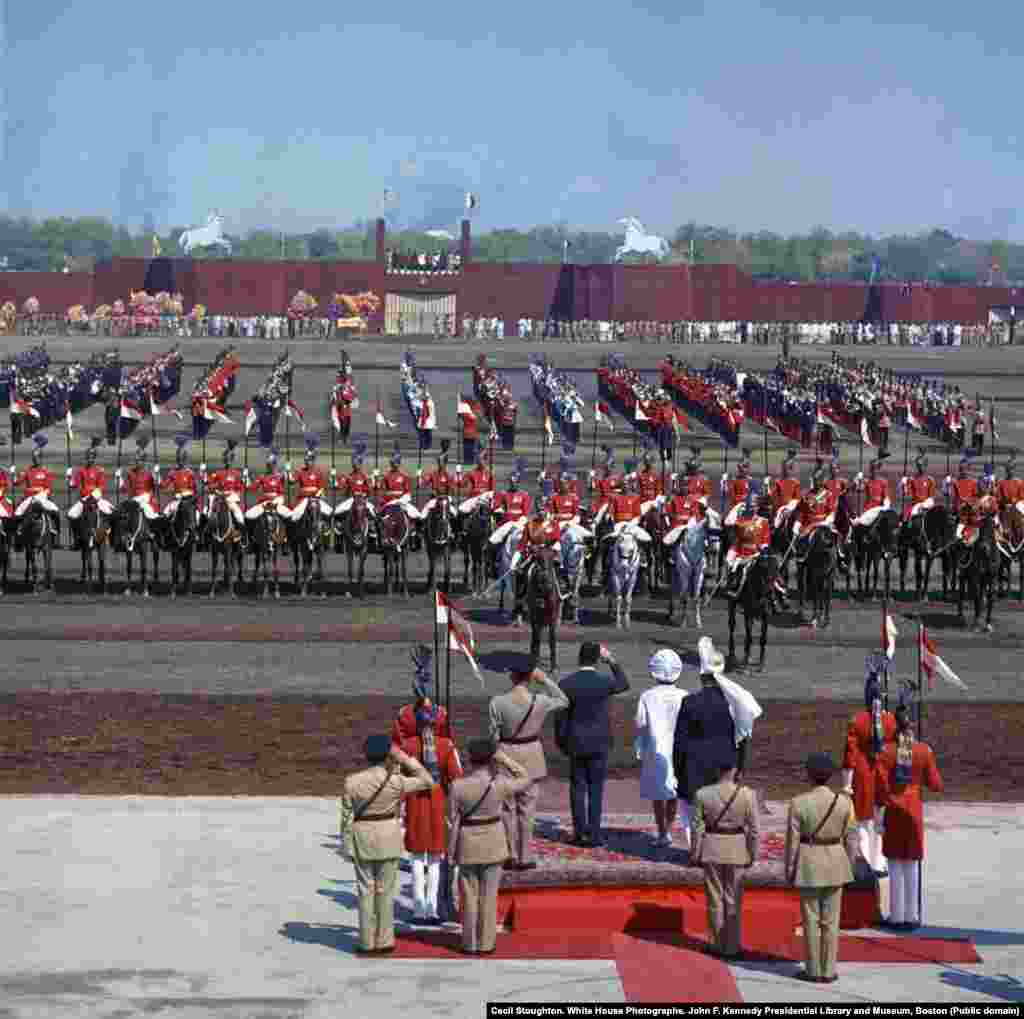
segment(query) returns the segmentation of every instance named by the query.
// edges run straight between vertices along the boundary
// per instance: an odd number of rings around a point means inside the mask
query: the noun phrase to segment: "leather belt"
[[[392,812],[382,813],[368,813],[361,815],[358,819],[358,821],[379,821],[396,819],[397,815],[393,810]]]
[[[838,838],[825,840],[806,837],[802,837],[800,840],[801,845],[822,846],[836,846],[841,844],[842,840]]]
[[[462,820],[461,825],[464,827],[470,827],[490,825],[499,823],[501,819],[497,817],[492,818],[470,818]]]
[[[740,835],[745,834],[745,829],[741,827],[720,827],[716,828],[706,828],[706,834],[713,835]]]
[[[538,735],[533,737],[525,738],[504,738],[499,741],[507,745],[523,745],[535,742],[539,742],[540,738]]]

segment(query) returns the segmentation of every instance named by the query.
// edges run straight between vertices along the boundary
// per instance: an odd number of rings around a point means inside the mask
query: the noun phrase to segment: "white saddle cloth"
[[[303,517],[307,507],[314,497],[304,497],[298,502],[296,506],[291,512],[290,519],[294,521],[298,521]],[[329,518],[333,512],[331,505],[325,500],[319,498],[320,511],[323,516]]]
[[[382,510],[392,505],[397,504],[401,506],[409,519],[419,519],[425,515],[412,502],[412,498],[410,493],[405,493],[402,496],[388,499],[381,507]]]
[[[426,517],[438,502],[436,497],[429,500],[424,506],[421,511],[422,516]],[[456,514],[451,501],[449,499],[448,506],[448,512],[450,516],[455,516]]]
[[[870,526],[882,512],[891,509],[890,500],[886,499],[882,505],[870,508],[860,515],[859,517],[852,521],[853,525],[860,526]]]
[[[785,521],[798,505],[798,500],[791,500],[778,509],[775,515],[774,524],[775,529],[782,527]]]
[[[499,526],[491,536],[489,540],[491,544],[499,544],[503,543],[510,531],[515,530],[522,532],[525,528],[528,519],[524,517],[519,520],[509,521]]]
[[[342,515],[350,510],[353,502],[353,497],[349,497],[337,506],[335,510],[335,515]],[[376,516],[376,511],[372,503],[368,499],[366,503],[368,511],[372,516]]]
[[[488,491],[469,498],[462,502],[458,507],[459,514],[466,514],[472,512],[483,501],[490,501],[493,496],[493,492]]]
[[[639,541],[644,542],[651,542],[651,535],[634,520],[616,523],[611,534],[616,538],[624,530],[628,529],[630,534]]]
[[[912,509],[910,515],[910,519],[929,509],[934,507],[934,497],[930,497],[915,504]]]

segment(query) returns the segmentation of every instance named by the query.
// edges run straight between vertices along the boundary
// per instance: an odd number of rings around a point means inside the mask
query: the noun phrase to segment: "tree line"
[[[678,228],[670,241],[670,254],[660,261],[652,256],[625,256],[626,263],[700,264],[733,263],[757,279],[788,281],[866,281],[870,279],[1006,285],[1024,280],[1024,245],[1001,240],[970,240],[940,228],[918,234],[877,237],[851,232],[837,233],[821,228],[806,234],[746,233],[691,222]],[[152,252],[153,233],[130,230],[99,217],[29,219],[0,216],[0,266],[9,270],[73,271],[114,256],[147,258]],[[612,232],[571,230],[565,223],[522,230],[500,229],[473,235],[472,259],[480,261],[600,264],[612,262],[624,236]],[[269,230],[251,230],[243,236],[230,235],[235,259],[370,260],[375,257],[374,223],[365,220],[340,229],[320,229],[307,233],[285,233]],[[414,252],[457,248],[457,243],[410,231],[389,232],[387,246],[396,250]],[[177,255],[182,225],[158,236],[163,255]],[[227,258],[215,248],[195,252],[193,258]]]

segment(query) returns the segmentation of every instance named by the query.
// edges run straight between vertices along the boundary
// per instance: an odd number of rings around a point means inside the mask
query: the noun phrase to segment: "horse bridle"
[[[142,532],[143,528],[144,513],[141,507],[135,503],[138,515],[138,520],[133,534],[125,541],[126,550],[130,553],[134,551],[135,544]],[[126,502],[126,506],[131,504]]]
[[[171,533],[171,537],[180,550],[185,548],[194,532],[194,523],[185,527],[180,538],[175,532],[175,525],[183,513],[183,505],[186,497],[180,497],[172,520]]]
[[[213,509],[212,517],[222,506],[224,514],[228,520],[228,527],[226,531],[221,532],[216,529],[216,525],[214,525],[212,537],[216,543],[226,545],[233,532],[240,537],[242,537],[237,530],[231,510],[226,498],[222,495],[217,495],[213,504],[212,511]]]

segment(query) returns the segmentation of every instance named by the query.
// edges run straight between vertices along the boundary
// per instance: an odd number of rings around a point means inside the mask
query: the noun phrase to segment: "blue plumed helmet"
[[[516,460],[513,470],[510,475],[511,479],[517,482],[521,480],[527,469],[527,462],[525,458],[521,456],[516,458]]]
[[[545,498],[549,498],[553,495],[554,489],[554,481],[549,477],[545,476],[542,480],[542,493]]]
[[[32,438],[35,448],[32,454],[34,459],[38,459],[41,455],[43,449],[48,443],[48,438],[45,434],[35,433]]]
[[[266,456],[266,462],[268,466],[276,466],[279,459],[278,451],[272,447],[268,452]]]
[[[306,448],[305,458],[307,461],[311,461],[316,458],[319,441],[316,436],[307,436],[305,440]]]
[[[364,441],[357,441],[354,445],[352,456],[352,463],[355,468],[363,465],[367,449],[367,443]]]
[[[605,445],[601,447],[605,455],[604,466],[610,470],[614,464],[614,453],[610,445]]]
[[[397,467],[400,465],[402,460],[399,441],[395,440],[393,451],[390,460],[391,465]]]

